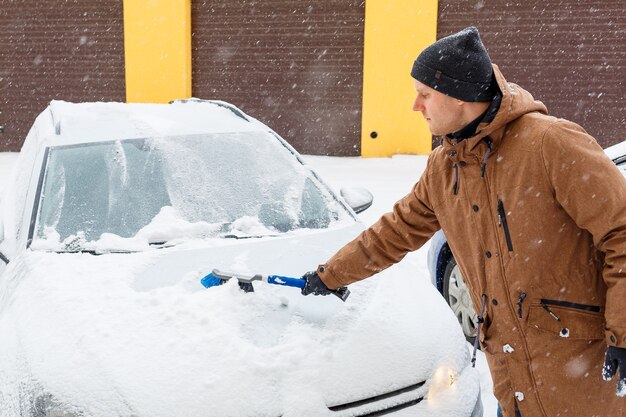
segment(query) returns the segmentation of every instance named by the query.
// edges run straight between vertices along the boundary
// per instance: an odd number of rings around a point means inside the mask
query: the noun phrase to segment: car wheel
[[[447,303],[448,303],[460,323],[465,336],[470,343],[474,343],[477,323],[477,315],[474,310],[469,292],[460,269],[455,261],[454,257],[450,257],[446,265],[443,278],[443,294]]]

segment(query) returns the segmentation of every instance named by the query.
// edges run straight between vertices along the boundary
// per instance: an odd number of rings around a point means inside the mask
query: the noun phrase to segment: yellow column
[[[438,0],[366,0],[365,11],[362,128],[361,144],[363,157],[380,157],[406,153],[428,154],[431,150],[431,135],[423,118],[411,110],[414,97],[413,80],[410,73],[414,60],[421,51],[436,40],[437,14]]]
[[[126,95],[127,102],[143,102],[162,103],[181,98],[190,98],[191,91],[191,0],[123,0]]]

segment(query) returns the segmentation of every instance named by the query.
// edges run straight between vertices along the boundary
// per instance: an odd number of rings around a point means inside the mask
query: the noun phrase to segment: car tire
[[[455,261],[454,257],[450,257],[447,261],[443,276],[443,294],[446,301],[449,305],[457,318],[461,326],[467,341],[474,344],[477,324],[477,315],[474,309],[468,289],[460,269]]]

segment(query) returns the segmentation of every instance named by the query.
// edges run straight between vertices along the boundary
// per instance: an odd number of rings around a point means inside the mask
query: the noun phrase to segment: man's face
[[[466,125],[463,115],[462,102],[459,100],[446,95],[435,90],[416,80],[414,80],[416,95],[413,105],[413,111],[417,111],[421,112],[427,123],[432,134],[436,136],[441,136],[458,131]]]

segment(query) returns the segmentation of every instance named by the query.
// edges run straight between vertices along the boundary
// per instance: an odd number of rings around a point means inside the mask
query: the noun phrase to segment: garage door
[[[266,123],[284,137],[300,152],[310,154],[359,155],[362,97],[363,40],[364,22],[364,0],[289,0],[236,2],[224,0],[196,1],[192,1],[192,90],[195,97],[228,101]]]
[[[581,125],[605,147],[626,139],[626,10],[623,0],[615,0],[566,2],[558,0],[439,0],[438,38],[442,37],[471,25],[477,26],[493,61],[499,65],[508,81],[518,83],[547,105],[550,114],[572,120]]]
[[[51,99],[60,99],[70,101],[125,101],[123,27],[122,0],[111,1],[99,0],[15,0],[2,2],[0,9],[0,125],[4,127],[4,133],[0,135],[0,151],[18,151],[37,114],[44,110]]]

